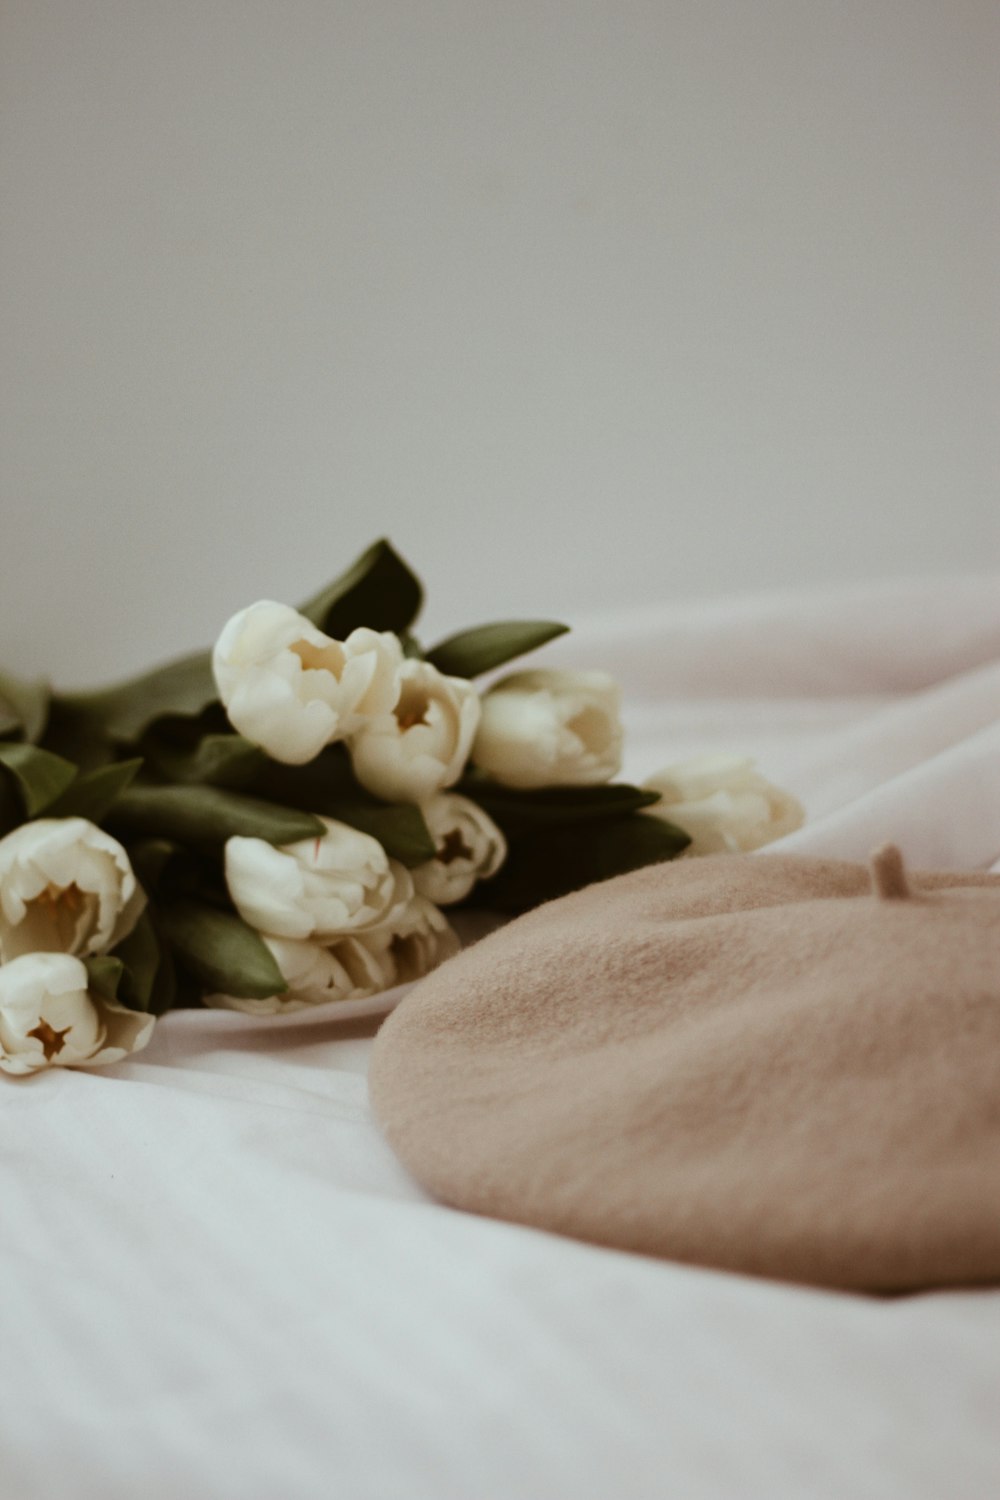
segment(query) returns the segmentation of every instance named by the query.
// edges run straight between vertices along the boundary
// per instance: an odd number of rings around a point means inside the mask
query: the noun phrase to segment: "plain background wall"
[[[260,595],[298,600],[379,534],[389,533],[430,585],[429,633],[512,613],[578,615],[594,606],[994,565],[1000,553],[995,467],[1000,329],[997,312],[1000,5],[990,0],[186,0],[3,0],[0,179],[3,419],[0,662],[92,682],[210,640],[232,610]]]

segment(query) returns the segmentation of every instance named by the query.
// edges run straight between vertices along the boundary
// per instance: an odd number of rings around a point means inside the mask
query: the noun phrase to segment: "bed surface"
[[[817,1500],[985,1500],[1000,1492],[1000,1292],[985,1288],[883,1300],[832,1294],[643,1259],[448,1210],[426,1199],[383,1143],[368,1110],[365,1070],[378,1017],[346,1017],[330,1010],[272,1021],[219,1012],[176,1013],[160,1023],[146,1052],[106,1072],[49,1071],[25,1082],[0,1079],[3,1297],[0,1301],[0,1493],[8,1500],[310,1499],[337,1495],[349,1500],[771,1500]],[[808,825],[771,849],[857,859],[894,837],[913,866],[1000,869],[1000,576],[981,576],[666,608],[594,621],[545,652],[549,664],[606,666],[623,682],[631,777],[700,751],[732,749],[756,755],[761,770],[805,801]]]

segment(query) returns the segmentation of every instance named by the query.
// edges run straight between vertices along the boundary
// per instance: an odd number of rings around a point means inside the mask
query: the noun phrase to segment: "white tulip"
[[[506,858],[507,846],[503,833],[479,805],[460,794],[444,792],[437,795],[423,805],[422,812],[437,849],[436,856],[411,871],[416,891],[438,905],[448,905],[462,900],[479,880],[487,879],[498,871]]]
[[[22,955],[0,966],[0,1069],[14,1075],[31,1073],[50,1066],[63,1067],[97,1066],[113,1063],[147,1045],[154,1025],[154,1017],[134,1012],[88,992],[88,974],[82,960],[66,953],[41,952]]]
[[[390,967],[394,984],[409,983],[422,977],[459,951],[460,941],[444,914],[426,897],[416,894],[399,917],[364,937],[363,941]]]
[[[795,797],[768,782],[755,768],[753,759],[717,753],[668,766],[645,780],[644,786],[661,793],[661,801],[646,810],[682,828],[693,840],[684,853],[688,855],[753,851],[799,828],[805,819],[804,809]]]
[[[264,599],[233,615],[221,632],[213,652],[213,669],[220,697],[234,728],[274,759],[294,766],[314,759],[325,746],[354,732],[368,716],[389,713],[399,697],[402,649],[395,634],[356,628],[342,643],[331,638],[289,606]]]
[[[224,860],[227,885],[236,908],[247,923],[269,936],[323,942],[372,927],[400,915],[413,893],[410,873],[395,860],[390,860],[377,840],[343,823],[323,817],[325,834],[278,848],[258,838],[236,836],[226,842]]]
[[[40,819],[25,823],[0,840],[0,961],[6,962],[24,954],[47,951],[87,956],[105,952],[130,932],[145,905],[145,897],[136,880],[126,852],[120,843],[88,820],[78,817],[59,819]]]
[[[263,940],[272,953],[289,988],[283,994],[265,998],[232,997],[220,994],[206,996],[204,1004],[211,1007],[232,1009],[255,1015],[268,1015],[298,1011],[329,1002],[341,1002],[367,998],[388,988],[395,982],[391,958],[386,950],[376,951],[359,938],[344,937],[327,944],[265,936]]]
[[[503,784],[525,789],[567,785],[590,785],[608,781],[621,767],[623,732],[619,717],[620,691],[613,678],[604,672],[575,672],[556,670],[536,670],[516,673],[500,681],[483,697],[481,722],[471,755],[476,765]]]
[[[401,692],[393,711],[369,718],[348,742],[355,774],[360,783],[375,795],[389,802],[424,802],[439,790],[455,783],[463,772],[479,721],[481,703],[474,686],[464,679],[445,676],[429,663],[407,659],[401,670]]]

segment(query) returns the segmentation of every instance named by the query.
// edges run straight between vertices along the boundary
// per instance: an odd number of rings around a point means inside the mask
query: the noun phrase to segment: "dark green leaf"
[[[118,996],[118,989],[123,975],[124,967],[121,959],[108,955],[87,957],[84,962],[88,975],[88,988],[105,999],[116,1000]]]
[[[569,627],[556,622],[535,620],[502,622],[484,625],[454,635],[441,642],[427,653],[426,659],[446,675],[469,678],[485,673],[537,648],[568,631]]]
[[[190,898],[224,906],[229,904],[221,854],[218,845],[179,845],[165,840],[139,839],[127,841],[126,846],[131,862],[141,885],[153,901],[181,898]]]
[[[196,1005],[201,1003],[201,988],[192,978],[187,985],[181,985],[169,944],[164,939],[160,952],[160,962],[157,969],[148,1009],[153,1014],[159,1016],[187,1004]],[[195,990],[190,999],[182,992],[187,988]]]
[[[103,732],[99,723],[65,699],[55,695],[51,700],[49,718],[41,743],[43,747],[73,762],[82,771],[88,771],[113,762],[118,754],[115,745]]]
[[[47,816],[56,817],[81,816],[97,824],[101,821],[123,791],[130,785],[143,762],[140,757],[114,763],[81,774],[47,809]]]
[[[654,816],[640,813],[591,823],[576,823],[545,830],[512,844],[507,862],[496,876],[477,889],[476,904],[498,911],[517,913],[587,885],[650,864],[675,858],[691,842],[687,833]]]
[[[0,774],[0,837],[17,827],[24,819],[24,808],[13,777]]]
[[[181,964],[174,964],[171,957],[170,982],[169,992],[165,990],[162,1002],[158,991],[151,1008],[155,1014],[161,1014],[163,1010],[156,1008],[161,1005],[165,1009],[202,1008],[205,989],[201,981]],[[169,1004],[165,1003],[169,994]],[[164,952],[170,952],[168,947]]]
[[[434,856],[435,847],[422,814],[416,806],[408,804],[387,804],[373,797],[357,783],[345,746],[338,744],[326,749],[312,761],[300,767],[288,767],[269,762],[254,786],[254,791],[271,800],[344,822],[378,839],[389,855],[412,867]]]
[[[238,997],[263,998],[286,992],[287,985],[274,958],[257,932],[233,914],[192,902],[177,902],[163,908],[160,915],[163,930],[177,957],[208,992],[218,992]]]
[[[349,800],[370,797],[357,784],[346,748],[341,742],[326,748],[313,760],[301,766],[288,766],[267,760],[252,786],[252,792],[266,800],[333,817],[333,808]]]
[[[116,948],[113,955],[123,966],[119,997],[123,1003],[136,1010],[149,1011],[161,960],[160,943],[148,908],[142,914],[130,933]]]
[[[169,864],[177,855],[177,847],[167,840],[153,838],[145,839],[140,838],[129,843],[127,852],[140,885],[148,893],[152,892],[159,884]]]
[[[43,734],[47,720],[51,693],[49,685],[42,680],[28,681],[6,672],[0,672],[0,734],[7,734],[18,729],[29,743],[35,743]]]
[[[258,778],[268,763],[264,753],[237,733],[207,734],[191,749],[148,736],[143,742],[142,747],[150,763],[159,774],[172,781],[184,783],[198,783],[235,789],[246,789]]]
[[[160,787],[132,787],[120,796],[109,817],[109,828],[127,838],[140,837],[213,848],[238,835],[261,838],[270,843],[281,845],[320,835],[324,832],[322,823],[313,815],[219,788],[192,785]]]
[[[502,786],[484,777],[472,776],[461,783],[457,790],[478,803],[505,831],[530,833],[534,829],[555,824],[572,823],[620,816],[653,805],[660,800],[660,793],[624,784],[520,790]]]
[[[77,767],[61,757],[30,744],[11,742],[0,744],[0,763],[14,778],[26,812],[29,818],[37,816],[64,793],[77,776]]]
[[[411,625],[420,610],[423,594],[421,583],[385,539],[373,544],[344,574],[300,607],[300,611],[332,638],[342,640],[355,628],[366,627],[375,630],[402,633]]]
[[[434,857],[436,846],[421,812],[417,806],[409,804],[386,804],[368,800],[354,799],[332,807],[328,815],[376,838],[388,854],[410,868],[417,866]]]
[[[59,695],[81,722],[109,738],[124,742],[134,742],[156,720],[167,715],[191,715],[199,713],[218,696],[211,668],[210,652],[198,652],[166,664],[118,685],[92,693]]]

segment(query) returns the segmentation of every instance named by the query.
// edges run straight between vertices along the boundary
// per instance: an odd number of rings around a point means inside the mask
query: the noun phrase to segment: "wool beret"
[[[891,845],[862,864],[781,856],[717,856],[658,865],[595,885],[534,910],[451,959],[406,996],[376,1038],[370,1082],[372,1104],[393,1150],[430,1194],[455,1207],[625,1250],[723,1269],[833,1287],[887,1291],[1000,1280],[1000,876],[963,872],[908,873]]]

